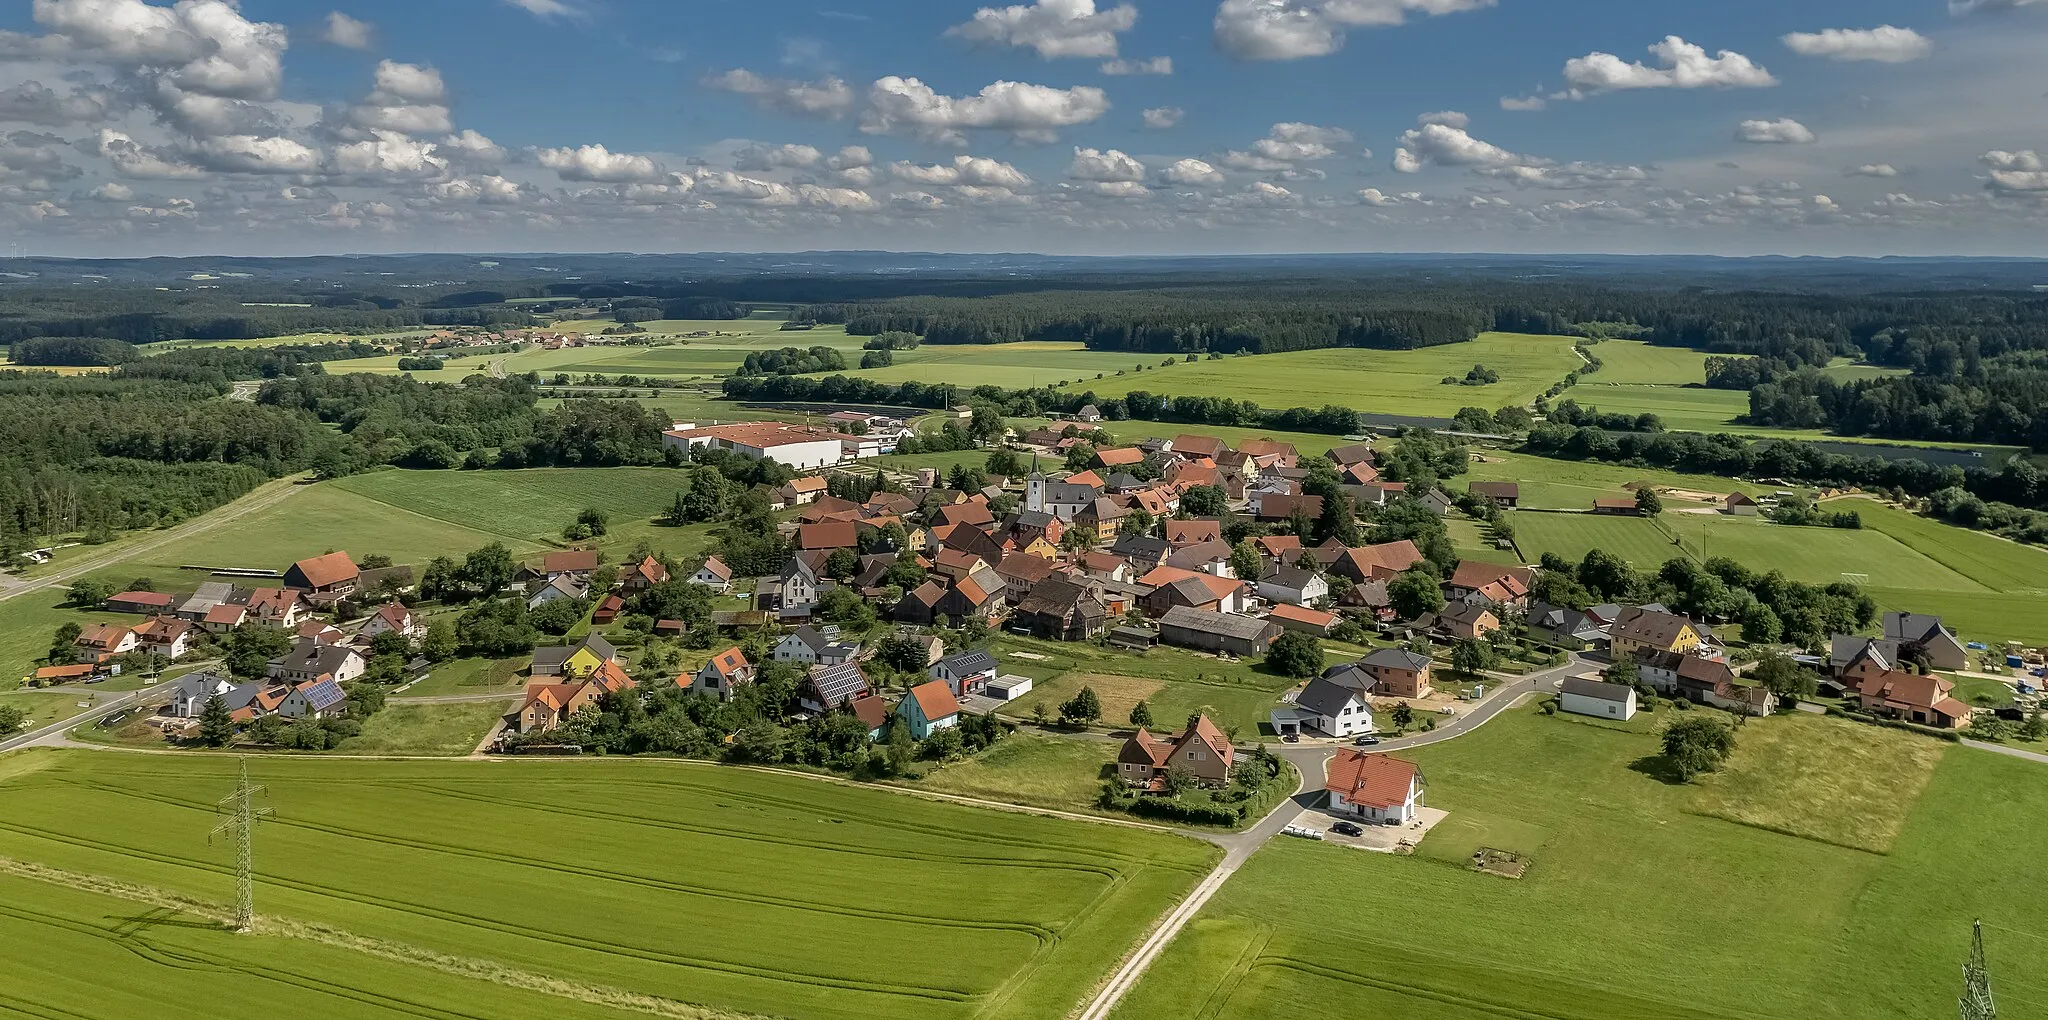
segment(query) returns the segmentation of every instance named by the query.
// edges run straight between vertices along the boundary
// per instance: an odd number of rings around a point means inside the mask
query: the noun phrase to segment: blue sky
[[[341,0],[340,6],[278,0],[0,0],[0,252],[77,255],[445,250],[783,250],[849,248],[1076,252],[1509,251],[2047,255],[2048,0],[1722,0],[1714,5],[1650,0],[1055,0],[987,6],[952,0],[408,0]]]

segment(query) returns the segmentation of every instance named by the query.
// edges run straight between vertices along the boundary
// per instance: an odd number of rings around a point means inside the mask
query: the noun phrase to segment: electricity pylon
[[[267,786],[253,786],[249,780],[246,758],[240,761],[240,774],[236,790],[217,803],[217,814],[224,816],[209,834],[209,844],[216,837],[234,836],[237,846],[237,890],[235,932],[248,934],[253,928],[253,830],[260,820],[274,815],[272,808],[256,806],[255,799],[267,793]]]
[[[1961,1020],[1995,1020],[1996,1010],[1992,995],[1984,949],[1981,921],[1977,921],[1974,928],[1972,951],[1964,969],[1966,984],[1965,992],[1959,1001],[1959,1008]]]

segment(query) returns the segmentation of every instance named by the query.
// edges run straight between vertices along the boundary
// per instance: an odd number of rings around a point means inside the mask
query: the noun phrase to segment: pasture
[[[1608,384],[1679,386],[1704,383],[1707,352],[1683,348],[1654,345],[1643,341],[1611,340],[1598,343],[1592,353],[1602,361],[1601,370],[1585,377],[1586,381]]]
[[[1032,1018],[1064,1015],[1215,861],[1215,847],[1155,832],[967,808],[848,785],[692,764],[637,761],[385,762],[260,758],[250,768],[278,815],[257,833],[259,942],[244,943],[238,960],[271,960],[256,949],[274,939],[300,953],[349,946],[353,969],[323,983],[353,998],[403,997],[453,971],[540,994],[470,1005],[460,1016],[614,1015],[578,1008],[609,1001],[657,1015],[715,1020],[768,1015],[794,1020]],[[163,758],[89,753],[41,755],[0,780],[0,858],[14,862],[0,878],[46,899],[66,882],[134,901],[71,911],[102,927],[105,944],[86,954],[40,954],[35,969],[0,973],[0,1000],[43,995],[37,976],[79,985],[99,978],[123,931],[140,935],[150,924],[108,919],[189,898],[198,916],[218,916],[232,895],[232,852],[206,843],[216,799],[232,788],[234,761],[226,757]],[[37,868],[62,870],[62,880],[22,883],[13,876]],[[36,919],[19,930],[76,930],[76,923]],[[173,928],[180,938],[202,939],[214,929],[207,923]]]
[[[1334,405],[1384,413],[1449,417],[1467,405],[1493,409],[1527,404],[1582,363],[1573,351],[1573,338],[1487,333],[1470,342],[1409,351],[1343,348],[1196,361],[1069,385],[1066,390],[1112,397],[1136,390],[1162,395],[1226,396],[1271,408]],[[1501,382],[1482,386],[1444,385],[1444,376],[1462,377],[1477,363],[1499,372]],[[1147,356],[1131,355],[1123,360],[1141,363]],[[1158,366],[1159,356],[1154,354],[1148,364]]]
[[[1729,769],[1685,787],[1658,780],[1656,730],[1542,715],[1516,709],[1469,738],[1407,752],[1429,779],[1428,802],[1451,816],[1410,858],[1287,840],[1268,845],[1206,906],[1114,1015],[1119,1020],[1265,1020],[1297,1015],[1305,1002],[1342,1015],[1446,1018],[1570,1017],[1574,1020],[1753,1018],[1911,1018],[1952,1013],[1973,919],[1984,919],[2000,998],[2028,1007],[2048,1000],[2048,980],[2026,965],[2048,935],[2048,900],[2027,870],[1970,866],[2048,837],[2048,788],[2041,765],[1832,720],[1795,716],[1753,721],[1741,731]],[[1470,871],[1469,854],[1483,844],[1531,856],[1526,878],[1506,880]]]
[[[376,505],[440,524],[495,537],[520,550],[563,544],[560,535],[583,508],[596,508],[611,517],[608,533],[593,543],[601,548],[624,550],[644,539],[657,551],[669,550],[684,558],[699,554],[709,542],[709,526],[677,528],[659,527],[653,523],[684,486],[685,473],[667,468],[551,468],[501,471],[428,471],[388,470],[355,475],[329,483]],[[460,555],[477,544],[446,547],[440,552]]]
[[[894,384],[912,381],[968,387],[992,385],[1010,389],[1033,388],[1080,380],[1082,389],[1098,374],[1110,375],[1143,364],[1148,372],[1157,368],[1165,355],[1124,352],[1093,352],[1078,343],[1024,342],[988,345],[926,345],[910,351],[896,351],[893,366],[837,373]]]

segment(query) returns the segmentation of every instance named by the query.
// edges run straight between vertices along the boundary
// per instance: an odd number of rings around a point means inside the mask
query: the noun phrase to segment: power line
[[[1991,991],[1983,940],[1983,926],[1980,919],[1974,926],[1972,947],[1969,959],[1964,968],[1966,983],[1965,991],[1958,1003],[1961,1020],[1995,1020],[1996,1010]]]
[[[249,778],[246,758],[241,758],[238,784],[235,791],[217,803],[217,814],[225,816],[209,833],[209,844],[217,837],[233,836],[237,844],[237,890],[235,932],[248,934],[253,928],[254,919],[253,898],[253,831],[258,821],[275,815],[272,809],[255,805],[256,798],[267,795],[267,786],[251,785]]]

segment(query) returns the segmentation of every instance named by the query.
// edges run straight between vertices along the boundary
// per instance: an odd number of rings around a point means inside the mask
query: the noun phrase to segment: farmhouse
[[[1970,706],[1953,698],[1954,683],[1944,678],[1893,671],[1876,675],[1864,681],[1857,693],[1863,710],[1872,714],[1942,729],[1958,729],[1969,725],[1975,712]]]
[[[174,601],[171,595],[159,593],[140,591],[129,591],[110,596],[105,603],[105,608],[111,612],[144,615],[156,615],[170,612]]]
[[[1405,648],[1379,648],[1356,662],[1356,667],[1370,677],[1373,683],[1372,691],[1386,697],[1416,699],[1428,697],[1432,692],[1432,665],[1429,657]]]
[[[945,681],[935,680],[913,687],[897,705],[897,715],[908,725],[912,739],[923,740],[940,730],[956,727],[959,721],[960,705]]]
[[[1566,678],[1561,685],[1560,708],[1569,713],[1627,721],[1635,715],[1637,707],[1635,690],[1631,687],[1581,678]]]
[[[302,640],[287,654],[269,662],[268,674],[271,679],[292,683],[303,683],[326,677],[340,683],[350,682],[362,676],[368,666],[363,655],[352,646],[323,644],[308,640]]]
[[[1117,775],[1126,785],[1159,792],[1164,790],[1167,771],[1176,767],[1185,768],[1200,785],[1217,788],[1228,785],[1235,750],[1222,732],[1204,715],[1197,717],[1189,729],[1172,738],[1156,737],[1142,727],[1122,745],[1118,758]]]
[[[171,659],[182,657],[188,650],[196,630],[192,624],[172,617],[159,616],[133,629],[141,651]]]
[[[1159,622],[1161,640],[1168,644],[1204,651],[1226,653],[1243,657],[1263,655],[1282,629],[1273,623],[1244,616],[1177,607],[1166,612]]]
[[[379,608],[361,627],[359,634],[368,640],[384,633],[395,633],[410,640],[417,640],[425,636],[427,627],[405,605],[394,601]]]
[[[709,447],[735,453],[754,459],[770,459],[801,471],[835,466],[845,460],[845,444],[851,441],[858,447],[859,438],[820,428],[788,423],[768,421],[696,428],[682,422],[674,429],[664,433],[664,445],[687,454],[699,448]]]
[[[1468,559],[1462,561],[1443,586],[1446,599],[1471,605],[1514,610],[1526,605],[1529,591],[1521,570]]]
[[[301,590],[312,602],[331,603],[353,594],[357,586],[360,572],[347,552],[331,552],[322,556],[300,561],[286,571],[283,578],[284,588]]]
[[[1964,646],[1938,616],[1891,611],[1883,616],[1883,632],[1885,639],[1897,642],[1903,655],[1908,659],[1924,661],[1934,669],[1952,671],[1967,668],[1967,653]]]
[[[84,628],[73,642],[74,654],[80,659],[91,664],[98,664],[135,650],[140,640],[132,628],[113,624],[95,624]]]
[[[1011,625],[1044,639],[1064,641],[1087,641],[1101,634],[1109,622],[1108,610],[1091,588],[1071,581],[1047,580],[1037,585],[1019,602],[1011,619]]]
[[[1424,806],[1425,781],[1419,769],[1411,762],[1381,754],[1369,754],[1347,749],[1340,751],[1328,766],[1325,790],[1329,795],[1328,808],[1334,813],[1380,824],[1406,824],[1415,821],[1417,810]]]
[[[667,568],[652,556],[647,556],[639,562],[628,567],[620,576],[620,587],[625,591],[631,593],[644,591],[670,579],[670,574]]]
[[[1503,508],[1516,508],[1520,502],[1519,483],[1510,481],[1476,481],[1469,484],[1469,491],[1476,497],[1492,501],[1497,506]]]
[[[1259,595],[1269,602],[1297,606],[1309,605],[1329,597],[1328,582],[1317,572],[1293,566],[1280,566],[1270,570],[1258,580]]]
[[[1688,655],[1702,643],[1703,637],[1697,627],[1688,618],[1646,607],[1638,608],[1624,608],[1608,630],[1613,658],[1619,661],[1634,659],[1644,652],[1671,652]]]

